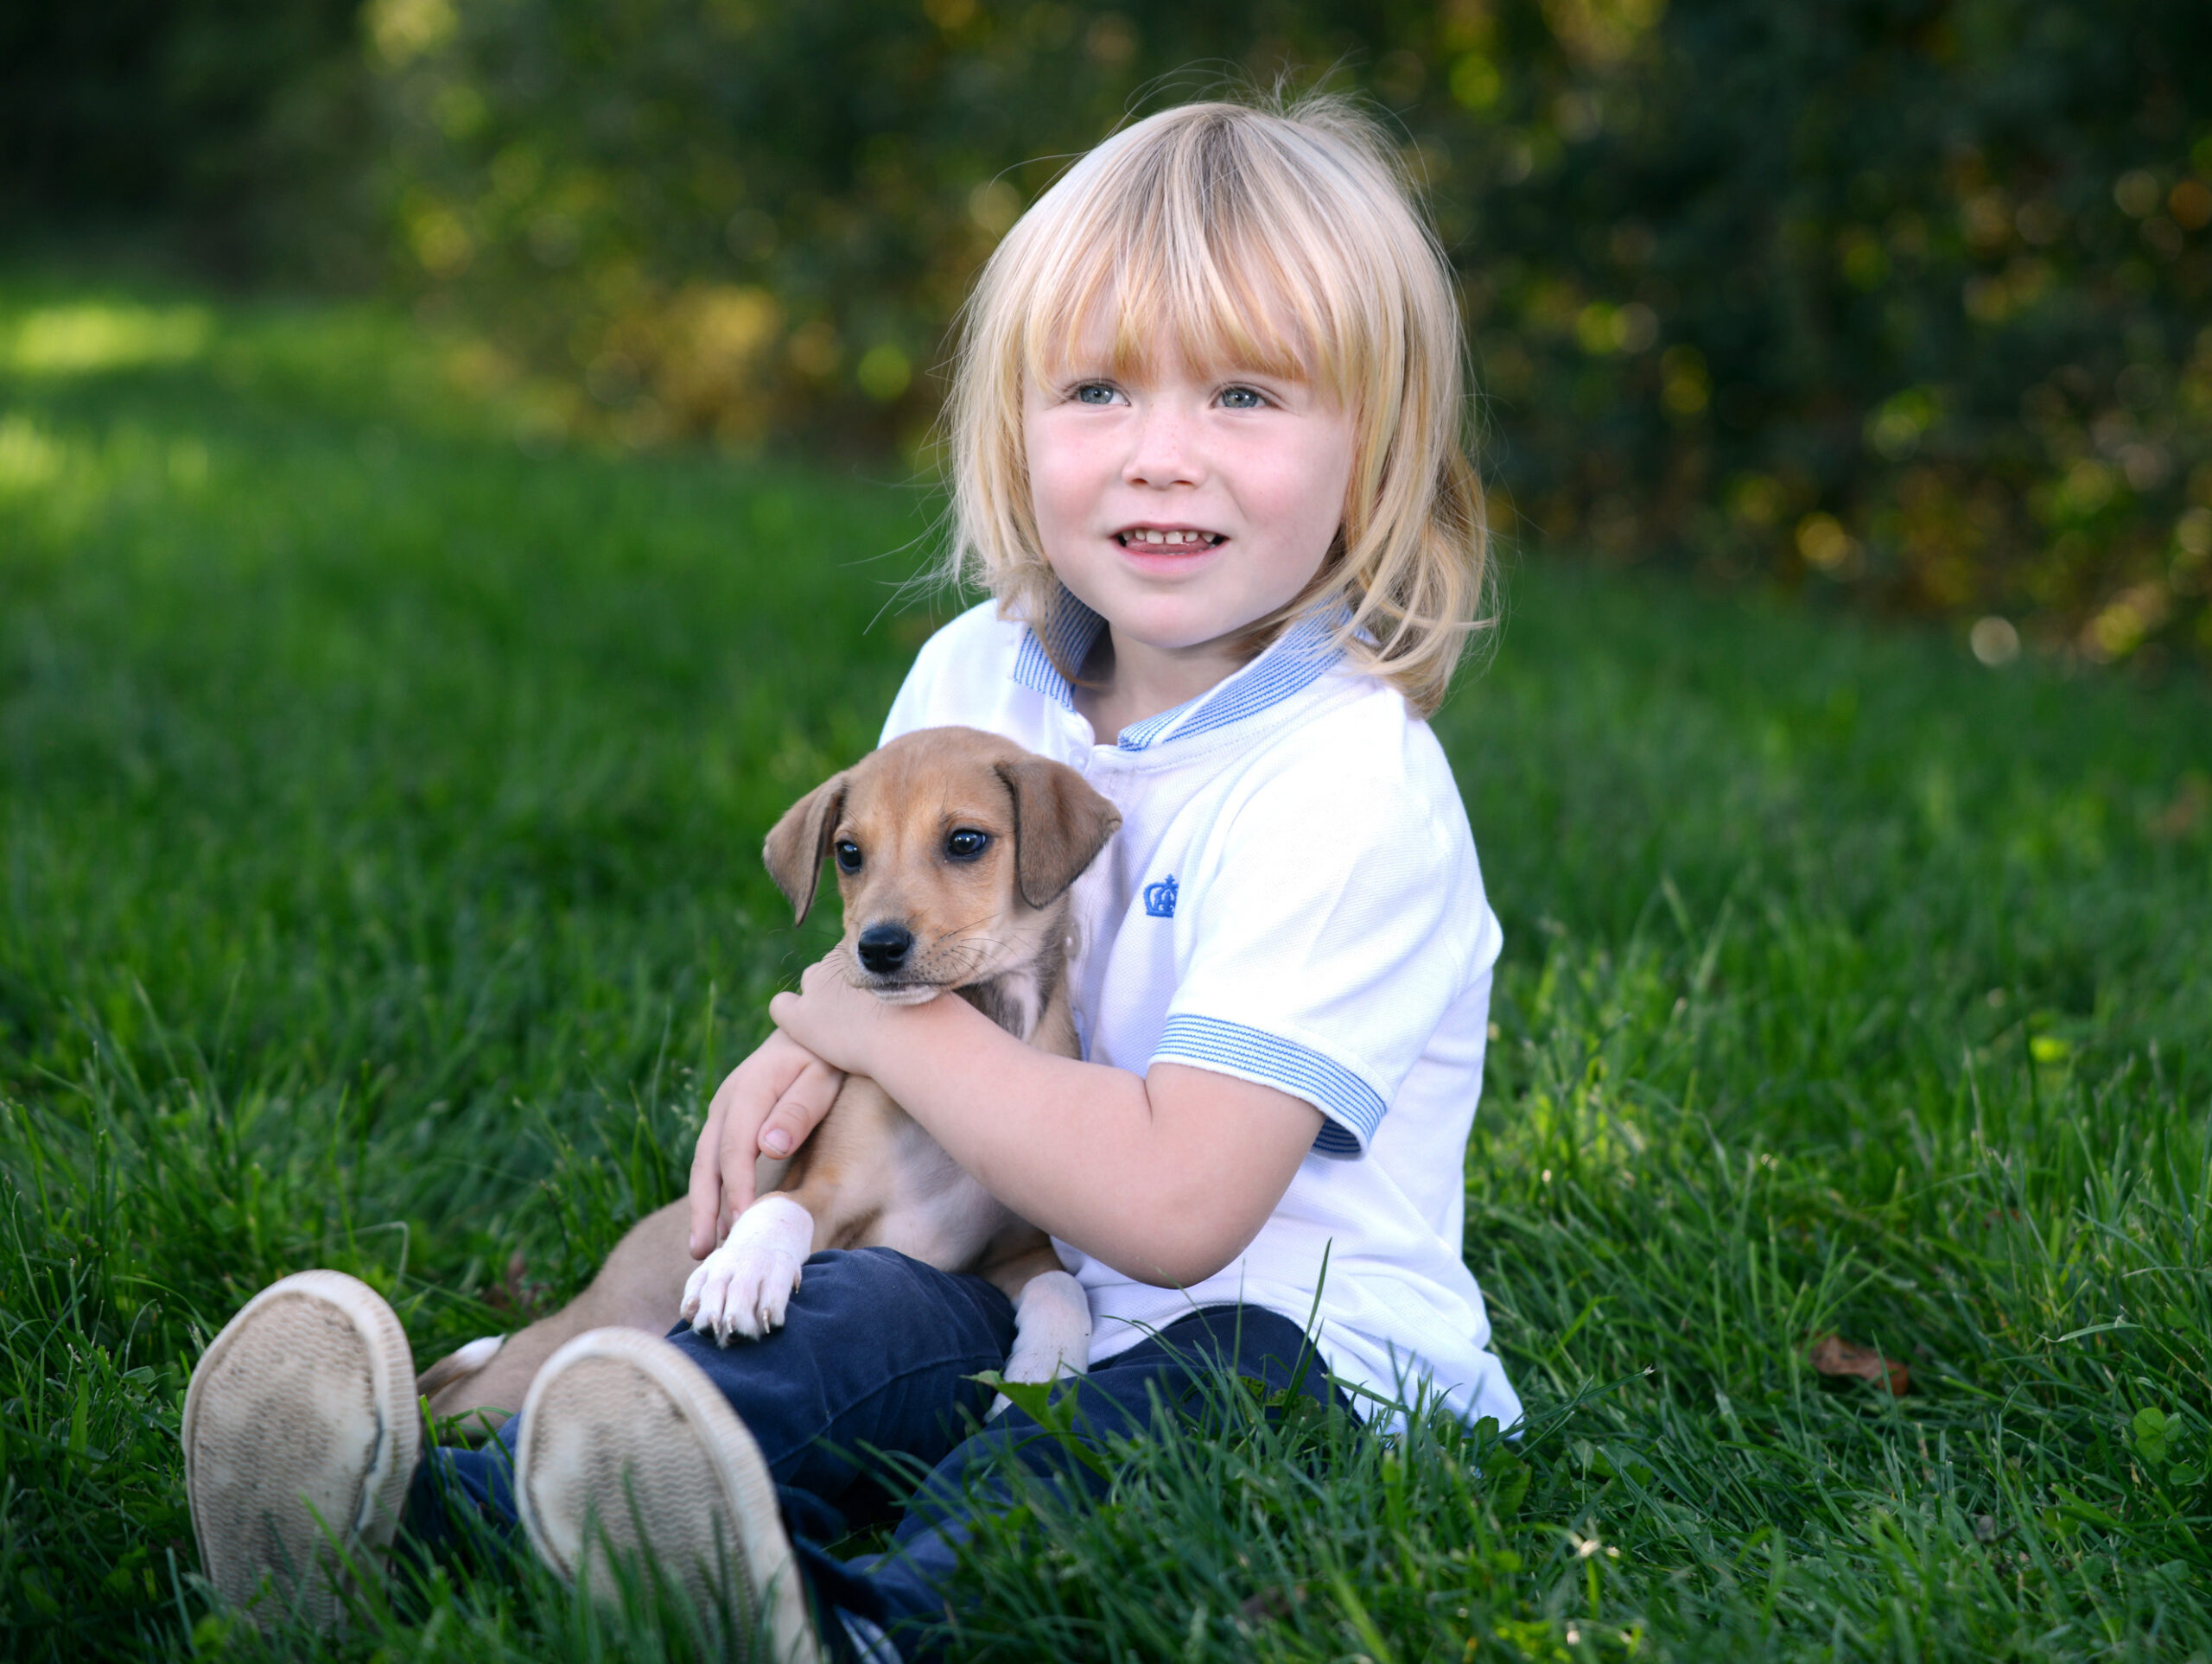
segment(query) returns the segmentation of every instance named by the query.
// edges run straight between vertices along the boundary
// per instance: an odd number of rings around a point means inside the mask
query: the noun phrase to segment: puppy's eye
[[[950,833],[946,841],[946,854],[955,861],[971,861],[980,856],[988,847],[990,841],[988,834],[970,829],[960,829]]]
[[[862,853],[858,844],[849,840],[838,840],[832,848],[836,864],[841,871],[849,874],[859,872],[862,863]]]

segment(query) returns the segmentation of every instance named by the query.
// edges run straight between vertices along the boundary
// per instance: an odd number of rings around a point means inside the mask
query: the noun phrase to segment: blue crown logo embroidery
[[[1163,880],[1146,886],[1143,892],[1145,911],[1148,916],[1158,918],[1172,918],[1174,914],[1178,894],[1177,880],[1172,874]]]

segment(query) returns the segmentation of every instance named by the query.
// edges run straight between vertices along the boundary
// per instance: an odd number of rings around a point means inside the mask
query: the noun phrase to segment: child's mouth
[[[1200,549],[1215,548],[1227,541],[1226,535],[1190,528],[1131,528],[1114,534],[1116,542],[1125,549]]]

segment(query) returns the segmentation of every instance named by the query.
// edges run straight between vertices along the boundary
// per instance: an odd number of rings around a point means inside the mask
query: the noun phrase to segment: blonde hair
[[[1256,653],[1293,618],[1334,596],[1344,605],[1339,643],[1358,665],[1393,683],[1424,716],[1440,703],[1469,636],[1484,626],[1490,563],[1483,490],[1464,442],[1464,340],[1447,269],[1389,143],[1375,124],[1340,98],[1313,97],[1273,109],[1207,101],[1166,110],[1121,130],[1077,162],[1018,221],[988,260],[964,312],[947,417],[952,475],[950,575],[985,586],[1050,644],[1061,591],[1042,550],[1029,489],[1021,416],[1027,385],[1049,380],[1103,316],[1110,323],[1114,372],[1127,375],[1172,340],[1190,365],[1230,366],[1307,380],[1339,399],[1354,416],[1354,453],[1341,533],[1312,584],[1287,607],[1249,627],[1243,645]]]

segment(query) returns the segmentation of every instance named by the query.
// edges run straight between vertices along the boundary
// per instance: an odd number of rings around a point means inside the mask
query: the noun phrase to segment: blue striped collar
[[[1305,690],[1340,661],[1343,652],[1335,638],[1344,615],[1341,602],[1308,612],[1292,622],[1263,652],[1222,681],[1191,700],[1122,729],[1116,744],[1123,752],[1145,752],[1167,740],[1195,737],[1253,716]],[[1058,664],[1080,665],[1096,644],[1104,619],[1064,589],[1042,638],[1033,626],[1025,626],[1012,679],[1074,711],[1073,689]]]
[[[1046,695],[1068,710],[1074,711],[1073,689],[1058,666],[1081,667],[1105,626],[1105,620],[1062,587],[1042,637],[1033,625],[1025,624],[1012,676],[1016,683]]]

